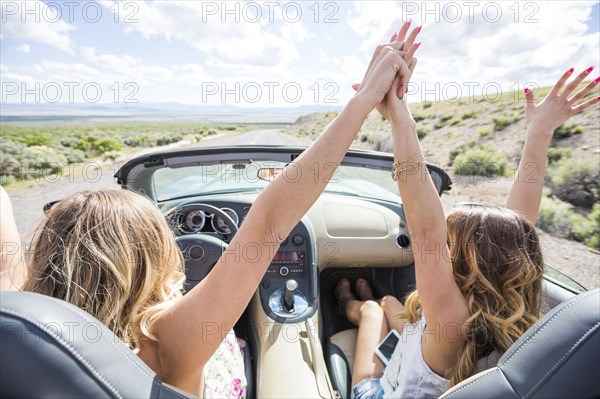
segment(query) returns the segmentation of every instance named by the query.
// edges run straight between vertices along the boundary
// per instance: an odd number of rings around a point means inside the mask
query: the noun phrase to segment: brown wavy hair
[[[149,327],[161,311],[180,298],[184,279],[182,255],[164,218],[155,204],[141,195],[125,190],[106,190],[101,191],[77,193],[53,206],[34,235],[31,252],[29,276],[23,289],[47,295],[67,301],[95,316],[133,349],[139,349],[142,336],[155,339],[149,332]]]
[[[504,352],[528,329],[539,319],[542,279],[544,266],[539,239],[534,227],[522,217],[508,209],[474,205],[455,207],[447,217],[450,256],[455,280],[466,300],[470,316],[463,326],[465,342],[458,354],[455,366],[448,371],[446,376],[450,381],[450,387],[477,373],[477,361],[489,355],[494,351]],[[405,315],[412,324],[421,316],[418,292],[414,290],[405,301]]]

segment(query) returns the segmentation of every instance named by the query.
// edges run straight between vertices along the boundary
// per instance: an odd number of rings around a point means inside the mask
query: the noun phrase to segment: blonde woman
[[[362,83],[362,87],[313,145],[294,161],[296,169],[312,173],[301,173],[296,181],[290,182],[281,174],[259,195],[244,222],[220,260],[204,280],[184,296],[180,294],[183,279],[181,254],[163,217],[154,204],[139,195],[125,191],[92,192],[75,194],[52,208],[35,236],[29,276],[24,288],[69,301],[88,311],[107,325],[122,339],[158,374],[162,381],[195,394],[201,394],[203,368],[245,309],[271,261],[272,251],[265,251],[250,262],[238,261],[232,252],[248,243],[277,247],[324,190],[327,183],[326,179],[314,180],[312,169],[340,162],[370,111],[381,102],[395,78],[399,79],[396,90],[405,92],[410,75],[409,65],[414,65],[413,55],[419,45],[412,45],[418,32],[415,30],[405,45],[407,52],[400,52],[401,44],[397,42],[377,47]],[[224,286],[237,287],[233,296]],[[209,335],[204,327],[211,327]]]
[[[397,180],[413,245],[417,291],[410,294],[403,305],[395,297],[385,297],[378,304],[365,280],[357,281],[356,291],[361,300],[354,299],[348,280],[341,280],[336,289],[336,297],[350,320],[359,326],[352,382],[354,398],[412,398],[437,397],[447,389],[483,369],[494,365],[497,358],[539,318],[543,260],[535,225],[542,194],[547,152],[554,130],[572,116],[599,101],[600,96],[581,103],[581,99],[600,83],[599,77],[575,93],[576,88],[593,71],[591,66],[565,86],[574,71],[573,67],[566,71],[544,100],[537,105],[532,91],[525,88],[526,141],[517,174],[508,196],[505,209],[474,205],[456,207],[445,219],[440,199],[424,164],[425,160],[416,132],[416,125],[406,105],[396,94],[397,81],[386,96],[386,118],[391,122],[395,156],[394,175]],[[401,332],[401,338],[385,370],[374,352],[389,328]]]

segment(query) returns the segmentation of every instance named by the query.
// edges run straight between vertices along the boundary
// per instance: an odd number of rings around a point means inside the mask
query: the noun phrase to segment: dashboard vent
[[[396,242],[399,247],[403,249],[407,248],[410,246],[411,242],[409,236],[405,234],[399,234],[396,238]]]

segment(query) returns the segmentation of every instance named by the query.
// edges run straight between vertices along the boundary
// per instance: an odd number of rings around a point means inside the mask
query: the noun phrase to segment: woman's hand
[[[385,96],[392,84],[393,78],[399,78],[399,84],[397,88],[400,97],[406,92],[408,86],[408,82],[416,64],[416,60],[413,56],[416,51],[419,47],[420,43],[415,44],[414,41],[421,28],[415,28],[405,42],[406,35],[410,26],[410,22],[406,22],[402,27],[398,33],[393,35],[389,43],[377,46],[370,63],[362,83],[352,85],[353,89],[357,91],[356,96],[361,96],[376,86],[375,91],[371,91],[371,98],[378,100],[375,104],[381,115],[388,119],[388,106]],[[382,74],[381,71],[385,70],[386,66],[382,64],[385,56],[389,57],[387,62],[398,62],[397,57],[402,59],[394,77],[389,73],[394,71],[387,68],[387,73]],[[394,57],[389,55],[394,53]]]
[[[528,134],[540,135],[550,141],[554,130],[574,115],[599,101],[600,97],[595,97],[578,105],[577,102],[600,83],[600,77],[589,83],[582,89],[572,96],[571,95],[577,87],[592,71],[594,67],[590,67],[582,72],[559,93],[567,81],[572,76],[574,69],[572,68],[565,72],[543,101],[535,106],[535,98],[533,92],[527,88],[524,89],[526,101],[525,112],[525,117]]]
[[[564,74],[543,101],[535,106],[535,99],[531,90],[525,89],[526,104],[525,111],[527,130],[526,138],[520,162],[506,202],[506,207],[515,211],[528,220],[531,224],[535,226],[539,213],[539,209],[541,201],[547,161],[547,151],[551,141],[554,130],[571,117],[577,113],[597,102],[600,97],[595,97],[578,105],[577,102],[600,83],[600,78],[591,82],[571,97],[570,96],[577,87],[592,71],[594,67],[591,67],[581,73],[559,93],[573,72],[573,67]]]

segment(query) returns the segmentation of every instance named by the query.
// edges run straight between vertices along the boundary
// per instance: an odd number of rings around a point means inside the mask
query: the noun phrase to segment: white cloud
[[[73,44],[68,34],[75,28],[61,20],[55,9],[38,0],[23,2],[13,2],[3,1],[0,5],[0,11],[2,23],[2,40],[9,38],[24,41],[31,41],[55,47],[72,54],[73,52]]]
[[[24,53],[30,53],[30,46],[27,44],[23,44],[13,48],[17,51]]]
[[[194,1],[182,1],[180,2],[138,2],[139,9],[135,15],[138,23],[124,24],[126,33],[139,32],[146,38],[163,37],[168,40],[181,40],[205,54],[209,62],[263,66],[286,66],[300,56],[294,44],[312,36],[300,23],[284,24],[280,32],[274,28],[283,22],[274,19],[272,23],[264,20],[257,21],[249,12],[243,12],[242,3],[237,3],[238,12],[234,14],[222,14],[222,7],[228,7],[232,11],[235,7],[235,3],[209,2],[220,10],[214,16],[208,11],[206,2]],[[115,8],[112,2],[101,2],[108,8],[114,12]],[[268,18],[268,14],[263,13],[264,18]]]
[[[364,2],[354,3],[354,11],[350,13],[348,25],[352,27],[357,35],[365,38],[359,48],[366,52],[377,44],[388,40],[390,33],[399,27],[401,17],[413,19],[413,26],[424,23],[423,30],[417,40],[423,43],[417,54],[419,61],[413,81],[423,87],[433,89],[437,83],[441,87],[458,84],[462,89],[462,96],[469,96],[469,82],[477,82],[479,87],[473,90],[478,95],[485,84],[508,90],[512,87],[521,87],[528,82],[534,82],[542,86],[553,84],[564,71],[572,66],[580,69],[600,65],[600,52],[597,32],[586,34],[587,26],[586,21],[590,19],[594,2],[556,1],[552,2],[482,2],[470,9],[463,3],[425,2],[387,2],[375,4]],[[439,89],[437,95],[438,100],[448,99]],[[453,10],[448,4],[459,4],[458,14],[455,6]],[[501,6],[501,14],[496,14],[496,6]]]

